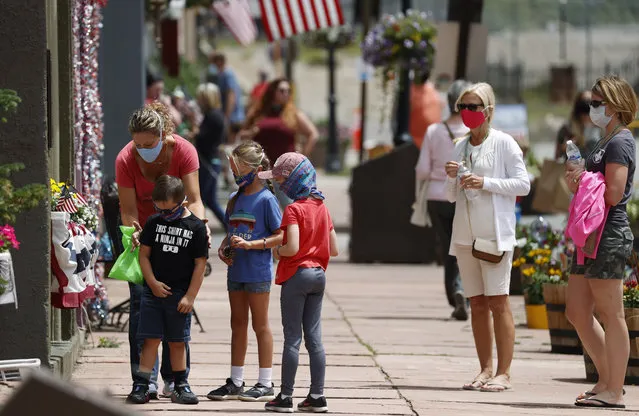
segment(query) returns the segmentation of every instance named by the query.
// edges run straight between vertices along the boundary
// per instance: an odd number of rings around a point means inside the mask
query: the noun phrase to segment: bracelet
[[[266,248],[266,238],[263,238],[263,250],[266,250],[267,246]]]

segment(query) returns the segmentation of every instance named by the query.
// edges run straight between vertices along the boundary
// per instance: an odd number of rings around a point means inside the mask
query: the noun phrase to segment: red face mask
[[[466,109],[460,111],[462,120],[465,126],[470,129],[474,129],[478,127],[483,124],[486,120],[486,116],[484,115],[483,111],[473,111]]]

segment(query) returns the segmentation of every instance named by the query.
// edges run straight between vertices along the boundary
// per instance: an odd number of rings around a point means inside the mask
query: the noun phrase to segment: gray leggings
[[[282,285],[281,296],[281,311],[284,336],[284,343],[281,374],[281,394],[288,396],[293,396],[295,380],[299,359],[299,351],[301,344],[303,331],[306,348],[309,354],[311,379],[310,393],[323,395],[326,362],[324,349],[321,338],[321,315],[322,303],[326,282],[325,274],[323,268],[299,268],[295,274]]]

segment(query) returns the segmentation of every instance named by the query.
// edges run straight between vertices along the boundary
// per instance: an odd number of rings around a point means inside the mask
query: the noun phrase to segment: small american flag
[[[339,0],[260,0],[260,4],[263,24],[269,41],[274,41],[287,38],[296,35],[317,30],[343,25],[344,21],[341,6]]]
[[[257,30],[251,14],[250,7],[247,0],[225,0],[213,2],[213,8],[221,18],[229,30],[240,44],[244,46],[251,44],[255,41],[257,34]]]
[[[75,188],[69,185],[64,185],[61,190],[61,194],[56,206],[55,210],[61,212],[74,213],[78,211],[78,205],[88,206],[86,201],[75,189]]]

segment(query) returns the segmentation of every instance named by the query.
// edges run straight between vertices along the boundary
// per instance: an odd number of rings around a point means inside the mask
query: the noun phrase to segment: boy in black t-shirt
[[[181,180],[172,176],[164,175],[157,180],[152,196],[157,214],[149,218],[141,234],[139,261],[145,280],[140,309],[140,322],[137,336],[144,340],[140,361],[140,375],[148,382],[144,385],[137,385],[127,400],[138,405],[149,401],[148,383],[160,343],[164,338],[169,344],[172,368],[175,379],[175,389],[171,397],[172,402],[183,404],[197,404],[198,400],[188,384],[186,372],[186,355],[185,342],[190,340],[190,320],[194,302],[203,281],[208,252],[206,225],[187,209],[184,187]]]

